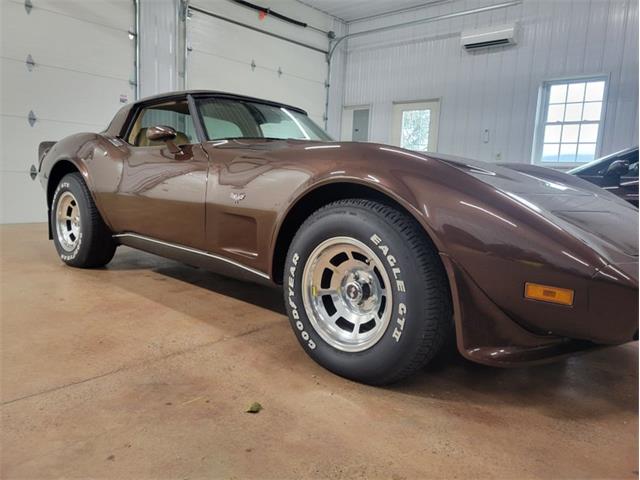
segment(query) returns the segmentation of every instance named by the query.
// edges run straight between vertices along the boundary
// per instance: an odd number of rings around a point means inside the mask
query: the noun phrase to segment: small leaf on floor
[[[246,410],[247,413],[252,413],[254,414],[260,412],[263,408],[261,404],[257,402],[254,402],[250,404]]]

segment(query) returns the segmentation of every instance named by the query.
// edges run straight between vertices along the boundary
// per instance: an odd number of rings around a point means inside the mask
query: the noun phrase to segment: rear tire
[[[94,203],[90,193],[80,173],[74,172],[64,176],[54,192],[50,216],[51,228],[56,249],[62,261],[71,266],[82,268],[92,268],[104,266],[113,258],[117,245]]]
[[[390,206],[364,199],[348,199],[332,203],[318,210],[305,221],[291,243],[285,264],[284,297],[291,324],[302,347],[316,362],[337,374],[360,382],[377,385],[393,383],[419,370],[439,352],[451,328],[452,310],[447,277],[437,251],[416,220]]]

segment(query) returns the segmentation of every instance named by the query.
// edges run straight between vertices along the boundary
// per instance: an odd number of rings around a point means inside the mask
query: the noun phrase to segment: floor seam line
[[[59,386],[6,401],[0,403],[1,406],[9,405],[20,401],[54,392],[86,383],[106,377],[124,371],[133,369],[137,367],[143,366],[166,359],[195,351],[201,348],[211,346],[228,341],[244,337],[271,327],[278,324],[272,324],[250,330],[231,337],[223,337],[214,341],[205,343],[186,349],[170,353],[166,355],[145,360],[139,363],[123,366],[105,373],[74,382]]]

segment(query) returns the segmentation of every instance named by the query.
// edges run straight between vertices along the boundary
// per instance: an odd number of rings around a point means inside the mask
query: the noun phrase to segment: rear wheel
[[[53,196],[50,220],[53,234],[53,240],[60,258],[67,264],[75,267],[88,268],[104,266],[111,260],[115,252],[116,244],[108,228],[102,219],[95,205],[88,189],[80,173],[75,172],[64,176],[58,185]]]
[[[291,244],[286,261],[285,300],[290,320],[302,346],[313,359],[333,372],[351,379],[372,384],[386,384],[400,380],[419,369],[438,353],[450,329],[451,321],[451,303],[446,275],[437,252],[415,220],[392,207],[368,200],[353,199],[335,202],[317,211],[302,225]]]

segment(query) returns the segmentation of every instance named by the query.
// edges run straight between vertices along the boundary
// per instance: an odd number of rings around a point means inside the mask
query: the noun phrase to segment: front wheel
[[[292,326],[303,348],[315,361],[339,375],[369,384],[389,384],[408,376],[423,366],[438,353],[451,327],[451,300],[445,272],[436,250],[414,219],[392,207],[368,200],[350,199],[332,203],[317,211],[304,222],[292,242],[286,260],[284,293],[286,306]]]
[[[115,252],[116,244],[95,205],[88,189],[80,173],[72,173],[64,176],[58,185],[53,196],[50,220],[54,243],[57,251],[62,261],[71,266],[85,268],[100,267],[106,265],[112,258]]]

